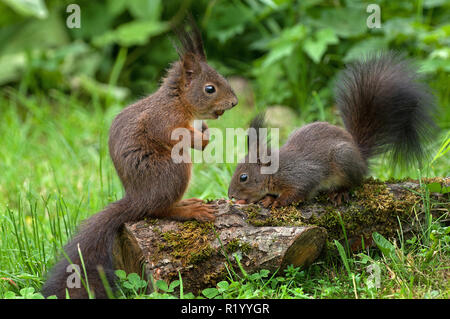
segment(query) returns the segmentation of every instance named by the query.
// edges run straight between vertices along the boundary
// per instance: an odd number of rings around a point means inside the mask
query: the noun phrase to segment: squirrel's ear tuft
[[[258,163],[260,163],[260,159],[261,155],[265,148],[267,148],[267,143],[266,136],[261,136],[261,129],[265,128],[265,112],[261,112],[253,118],[249,126],[249,129],[247,135],[247,147],[249,152],[249,156],[256,157]],[[252,152],[256,152],[256,155],[250,154]]]
[[[257,131],[261,128],[263,128],[266,126],[265,121],[265,112],[259,112],[251,121],[249,127],[252,128],[256,129]]]
[[[191,81],[195,74],[200,72],[201,67],[198,62],[198,61],[194,55],[190,54],[185,54],[183,58],[181,60],[183,73],[184,77],[184,81],[185,85],[190,85]]]
[[[197,26],[191,14],[189,13],[184,23],[174,28],[173,32],[178,39],[178,42],[173,41],[175,49],[176,49],[180,59],[183,71],[184,79],[184,84],[185,86],[189,85],[194,75],[199,72],[201,67],[199,61],[206,61],[206,56],[203,47],[203,43],[200,31]]]
[[[191,14],[189,13],[186,19],[184,24],[175,27],[173,31],[179,41],[181,45],[175,44],[175,47],[182,62],[187,56],[191,56],[198,60],[206,61],[206,55],[203,46],[203,42],[200,31],[195,22]],[[189,31],[185,30],[190,27]]]

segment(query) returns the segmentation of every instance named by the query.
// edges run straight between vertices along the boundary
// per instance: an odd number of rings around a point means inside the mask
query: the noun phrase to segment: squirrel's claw
[[[213,213],[217,212],[217,208],[215,205],[207,204],[202,204],[197,206],[200,206],[194,210],[196,211],[193,214],[193,218],[198,221],[205,222],[214,221],[216,217]]]
[[[350,195],[348,191],[346,190],[342,191],[336,191],[330,192],[328,196],[329,196],[330,201],[335,205],[333,206],[339,206],[344,202],[348,202],[350,199]]]
[[[260,202],[264,208],[267,208],[273,204],[275,200],[275,197],[270,195],[266,195]]]

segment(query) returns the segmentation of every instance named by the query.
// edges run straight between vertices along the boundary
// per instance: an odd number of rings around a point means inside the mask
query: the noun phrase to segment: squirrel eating
[[[229,199],[234,198],[240,204],[260,202],[264,207],[281,207],[312,198],[320,191],[328,192],[331,200],[338,204],[342,203],[342,197],[348,199],[348,190],[362,183],[364,176],[368,173],[369,159],[376,155],[388,152],[394,165],[403,164],[421,163],[425,155],[424,145],[430,140],[437,128],[432,118],[435,107],[433,96],[427,86],[419,81],[419,77],[407,60],[392,52],[385,52],[348,65],[337,80],[336,95],[337,104],[346,129],[324,122],[315,122],[304,126],[294,131],[283,146],[277,150],[269,149],[259,133],[264,124],[264,118],[261,114],[253,119],[250,127],[256,130],[257,137],[254,143],[247,139],[248,149],[255,149],[257,161],[249,161],[249,154],[238,164],[232,177],[228,192]],[[261,174],[260,169],[267,164],[259,160],[262,148],[274,158],[278,159],[278,170],[272,174]]]
[[[239,102],[228,82],[214,69],[208,65],[200,32],[190,16],[187,21],[190,31],[186,31],[183,25],[174,29],[180,44],[175,46],[180,59],[171,65],[158,90],[152,94],[123,109],[116,117],[111,125],[109,137],[109,152],[116,170],[125,190],[125,196],[83,222],[78,232],[64,248],[64,255],[51,271],[42,289],[43,296],[55,295],[59,298],[64,298],[67,294],[72,298],[88,298],[89,295],[85,286],[69,288],[66,281],[71,273],[66,270],[72,264],[79,266],[81,278],[95,298],[107,298],[107,292],[102,281],[101,270],[110,287],[114,290],[115,273],[112,251],[115,238],[124,223],[138,221],[146,217],[166,218],[184,220],[213,221],[216,207],[196,198],[181,200],[190,180],[191,162],[175,163],[171,157],[171,150],[178,141],[172,140],[171,135],[172,131],[178,128],[184,128],[189,131],[192,141],[199,138],[202,142],[200,149],[204,149],[210,140],[205,132],[208,128],[204,120],[201,131],[193,127],[193,120],[216,119]]]

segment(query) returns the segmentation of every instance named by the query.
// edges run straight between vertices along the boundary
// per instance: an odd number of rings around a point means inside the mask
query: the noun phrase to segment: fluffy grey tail
[[[426,155],[424,148],[425,143],[431,140],[437,128],[433,120],[433,114],[435,110],[434,98],[427,86],[419,81],[418,75],[407,61],[397,54],[392,52],[387,52],[367,57],[361,61],[349,64],[337,80],[336,95],[337,103],[346,128],[352,135],[358,145],[363,156],[366,160],[375,155],[386,152],[391,152],[393,164],[404,164],[421,163]]]

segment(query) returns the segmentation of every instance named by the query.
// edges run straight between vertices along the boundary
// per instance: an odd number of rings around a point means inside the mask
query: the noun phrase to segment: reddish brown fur
[[[202,221],[213,221],[215,208],[198,199],[180,201],[190,181],[191,163],[175,163],[171,157],[172,148],[179,141],[171,139],[172,131],[177,128],[187,128],[191,134],[191,139],[195,136],[203,138],[202,148],[206,147],[208,140],[202,133],[191,126],[194,119],[218,118],[219,115],[237,104],[237,98],[225,79],[207,64],[199,33],[191,20],[192,32],[176,31],[184,48],[178,50],[180,54],[180,61],[173,63],[159,89],[151,95],[125,108],[115,119],[110,128],[109,147],[110,155],[125,190],[124,198],[112,204],[83,223],[78,234],[64,248],[72,263],[81,265],[78,249],[79,244],[85,265],[90,288],[97,298],[106,298],[106,292],[98,272],[98,267],[103,267],[108,284],[114,288],[112,246],[116,235],[124,223],[136,221],[149,216],[182,220],[195,219]],[[66,281],[70,273],[65,272],[69,262],[63,257],[52,271],[42,290],[44,296],[55,295],[64,299],[67,286]],[[88,298],[87,290],[82,287],[67,289],[71,298]],[[216,89],[213,95],[205,92],[205,85],[214,85]],[[208,129],[204,121],[202,131]]]

